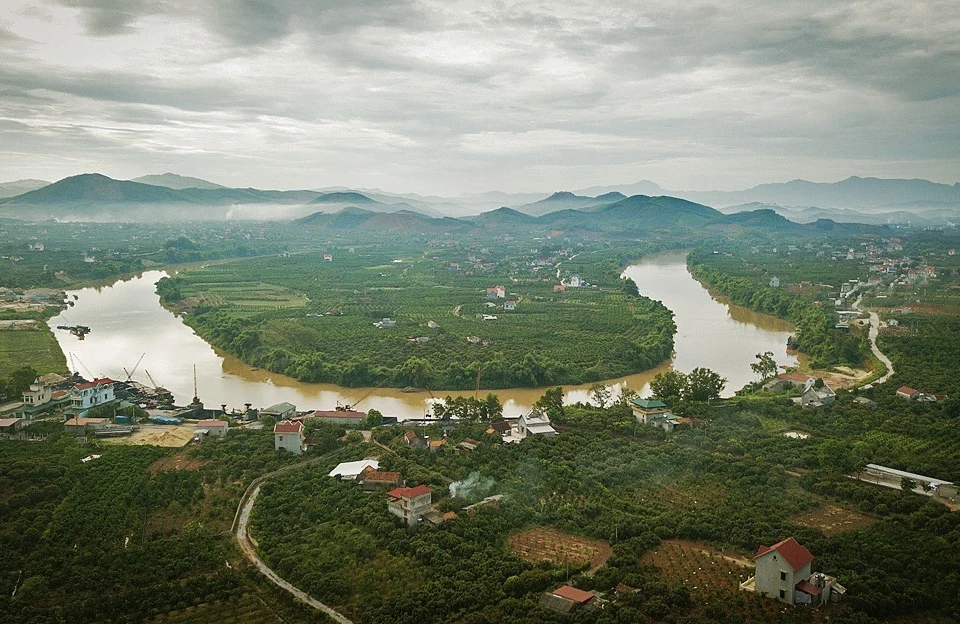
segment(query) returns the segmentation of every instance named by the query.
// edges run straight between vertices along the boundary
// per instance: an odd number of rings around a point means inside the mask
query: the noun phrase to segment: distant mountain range
[[[736,191],[699,191],[667,190],[650,181],[643,181],[633,184],[591,187],[577,193],[590,194],[618,191],[628,194],[670,195],[691,200],[721,209],[748,204],[770,204],[788,207],[812,207],[871,211],[877,209],[888,209],[960,206],[960,183],[952,185],[941,184],[919,179],[897,179],[863,178],[854,176],[838,182],[820,183],[798,180],[782,183],[763,184],[748,189]]]
[[[306,190],[283,191],[228,188],[194,178],[171,177],[169,173],[158,177],[177,185],[202,183],[204,188],[193,186],[178,188],[132,181],[116,180],[100,174],[81,174],[11,197],[0,199],[0,216],[40,219],[51,218],[94,221],[187,219],[191,220],[230,218],[269,219],[292,219],[317,211],[319,203],[324,211],[335,212],[349,206],[362,205],[371,211],[390,212],[415,209],[407,203],[388,204],[371,199],[359,193],[347,192],[324,193]]]
[[[146,184],[165,187],[178,190],[191,188],[204,189],[214,189],[227,188],[222,185],[216,184],[209,181],[197,178],[184,176],[168,172],[163,174],[142,176],[137,178],[134,178],[130,181]]]
[[[16,196],[25,193],[41,188],[50,184],[49,182],[40,180],[24,179],[4,183],[0,183],[0,199]]]
[[[726,215],[709,207],[678,198],[637,195],[599,206],[593,206],[582,209],[565,209],[534,217],[510,208],[502,207],[471,217],[454,218],[450,217],[435,218],[409,211],[378,213],[355,207],[346,208],[336,213],[317,213],[295,221],[299,227],[330,232],[372,232],[414,235],[431,235],[454,232],[484,236],[501,233],[518,234],[576,235],[591,238],[620,239],[652,238],[665,231],[680,235],[709,233],[726,236],[738,236],[744,234],[784,233],[801,235],[848,235],[865,232],[882,232],[886,228],[857,224],[839,224],[825,219],[811,224],[795,223],[768,209]]]
[[[942,225],[960,223],[960,183],[951,186],[927,181],[852,177],[836,183],[816,183],[800,180],[779,184],[766,184],[740,191],[669,191],[648,180],[617,186],[596,186],[574,192],[561,191],[550,194],[489,192],[448,197],[388,193],[379,189],[332,188],[284,191],[226,187],[203,179],[167,173],[123,181],[96,174],[72,176],[51,184],[40,180],[22,180],[0,184],[0,216],[34,219],[53,218],[80,220],[217,219],[297,219],[319,211],[333,213],[352,206],[375,212],[412,212],[434,217],[473,217],[507,206],[519,214],[535,217],[555,214],[552,219],[563,222],[565,211],[598,211],[631,197],[673,197],[729,212],[769,210],[795,222],[808,223],[825,218],[838,222],[880,224]]]

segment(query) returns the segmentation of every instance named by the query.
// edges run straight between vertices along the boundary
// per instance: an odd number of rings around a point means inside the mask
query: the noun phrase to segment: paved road
[[[894,373],[894,368],[890,359],[883,353],[879,349],[876,342],[879,332],[879,318],[876,312],[869,312],[870,321],[869,338],[871,349],[874,355],[886,366],[887,372],[871,384],[877,384],[886,382]],[[862,296],[856,300],[852,307],[859,310]]]
[[[318,601],[280,577],[259,558],[248,530],[249,519],[255,501],[263,482],[268,475],[263,476],[252,484],[253,489],[249,490],[241,507],[236,525],[236,539],[241,549],[247,557],[257,568],[260,572],[276,585],[312,607],[323,612],[341,624],[353,624],[351,620],[327,605]]]

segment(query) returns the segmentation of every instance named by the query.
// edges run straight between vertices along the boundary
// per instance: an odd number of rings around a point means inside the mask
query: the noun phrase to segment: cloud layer
[[[345,185],[440,193],[486,190],[549,190],[650,179],[674,189],[734,188],[799,177],[828,181],[859,174],[956,182],[960,162],[960,5],[953,0],[907,3],[891,0],[839,3],[833,1],[649,2],[486,3],[424,0],[231,0],[67,0],[40,2],[6,0],[0,14],[0,180],[25,177],[54,179],[84,171],[99,171],[121,178],[168,170],[230,184],[279,188]]]

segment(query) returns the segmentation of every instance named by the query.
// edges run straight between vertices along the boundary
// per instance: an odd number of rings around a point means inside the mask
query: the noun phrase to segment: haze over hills
[[[282,191],[220,187],[208,188],[189,187],[178,189],[132,181],[116,180],[100,174],[80,174],[0,201],[0,215],[33,218],[58,218],[72,220],[114,221],[118,220],[209,219],[233,218],[248,219],[289,219],[303,216],[317,210],[315,202],[323,205],[326,211],[335,212],[349,205],[361,204],[373,211],[390,212],[415,209],[407,203],[385,204],[356,193],[324,193],[306,190]],[[166,177],[165,181],[180,183],[184,181]]]
[[[50,182],[41,180],[27,179],[22,180],[17,180],[8,182],[0,183],[0,199],[16,196],[25,193],[41,188],[50,184]]]
[[[881,233],[887,231],[883,227],[858,224],[838,224],[828,220],[820,220],[810,224],[796,224],[770,210],[760,210],[726,215],[709,207],[673,197],[652,197],[637,195],[596,208],[560,210],[537,217],[508,208],[500,208],[471,217],[454,218],[450,217],[434,218],[408,211],[377,213],[352,206],[333,214],[319,212],[298,220],[296,224],[302,228],[341,232],[350,231],[386,232],[413,235],[430,235],[453,231],[482,234],[499,233],[543,235],[577,235],[592,238],[619,239],[645,238],[667,230],[678,234],[708,232],[736,235],[744,232],[810,234],[827,231],[846,234],[868,232]]]
[[[717,208],[725,213],[770,209],[793,221],[807,223],[826,218],[839,222],[883,224],[941,225],[960,222],[960,183],[951,186],[927,181],[852,177],[836,183],[816,183],[798,180],[780,184],[766,184],[740,191],[668,191],[647,180],[630,184],[592,187],[578,192],[561,191],[550,194],[489,192],[446,197],[333,187],[316,190],[269,190],[225,187],[202,179],[166,173],[123,181],[95,173],[72,176],[51,184],[40,180],[23,180],[0,184],[0,216],[100,220],[182,218],[294,219],[320,210],[333,213],[351,206],[362,207],[374,212],[412,211],[435,217],[471,217],[505,206],[535,217],[572,210],[601,212],[605,206],[636,196],[680,198]],[[627,192],[643,188],[647,193]],[[564,214],[553,217],[562,222]]]
[[[149,175],[134,178],[130,181],[165,187],[177,190],[192,188],[203,189],[219,189],[227,187],[203,179],[185,176],[168,172],[163,174]]]
[[[627,197],[620,192],[612,192],[596,197],[582,196],[569,192],[559,191],[539,201],[514,207],[517,211],[534,216],[540,216],[561,210],[580,209],[608,204]]]

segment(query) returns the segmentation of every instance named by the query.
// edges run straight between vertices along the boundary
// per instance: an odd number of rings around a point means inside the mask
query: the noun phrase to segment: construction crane
[[[349,411],[353,409],[383,385],[384,381],[382,381],[375,386],[366,390],[357,400],[350,404],[342,404],[338,403],[336,407],[337,411]]]
[[[160,387],[155,381],[151,375],[150,375],[149,371],[145,369],[144,371],[154,388]]]
[[[92,380],[96,379],[96,377],[84,363],[80,359],[78,355],[76,356],[70,352],[71,362],[75,359],[83,368],[85,372],[89,375],[89,379]],[[74,366],[74,370],[78,370],[75,364]]]
[[[135,365],[129,373],[125,368],[123,369],[126,374],[127,372],[127,377],[125,381],[129,382],[139,366],[145,355],[145,351],[137,361]]]

